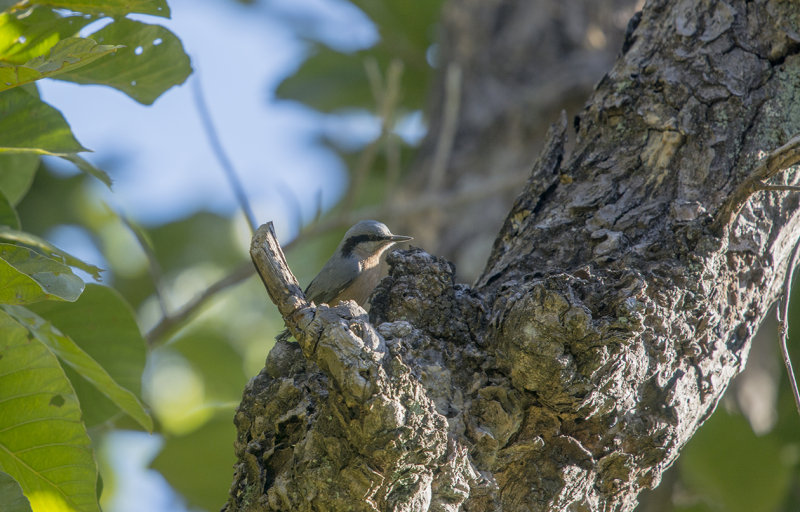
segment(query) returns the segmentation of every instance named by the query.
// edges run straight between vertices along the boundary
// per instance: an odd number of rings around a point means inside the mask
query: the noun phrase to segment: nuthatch
[[[325,303],[333,306],[344,300],[353,300],[365,308],[369,298],[382,276],[381,256],[390,247],[396,243],[412,240],[411,236],[393,235],[385,224],[372,220],[365,220],[357,223],[348,230],[332,255],[319,273],[306,288],[305,293],[307,299],[316,303]],[[284,330],[275,339],[285,341],[289,336],[288,330]]]

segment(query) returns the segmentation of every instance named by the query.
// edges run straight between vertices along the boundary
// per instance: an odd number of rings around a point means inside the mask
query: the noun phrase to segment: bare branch
[[[172,315],[164,316],[159,323],[150,330],[145,336],[149,346],[155,346],[167,339],[167,335],[176,330],[219,292],[227,288],[240,283],[253,275],[254,270],[251,262],[247,261],[243,263],[232,272],[211,285],[199,295],[184,305]]]
[[[767,191],[794,191],[792,192],[800,191],[800,186],[786,185],[771,185],[760,182],[757,186],[758,190]]]
[[[297,310],[309,305],[297,280],[289,268],[282,250],[275,234],[272,222],[271,221],[258,228],[252,239],[250,254],[254,264],[272,300],[285,318],[291,318]]]
[[[169,309],[166,302],[166,295],[163,285],[163,274],[150,241],[140,227],[136,225],[125,215],[118,213],[118,217],[134,236],[145,254],[148,264],[148,268],[154,287],[157,300],[163,317],[169,317]]]
[[[344,212],[352,210],[355,201],[359,196],[367,177],[375,162],[381,142],[390,134],[394,124],[394,118],[400,94],[400,81],[403,69],[402,61],[394,59],[391,63],[387,72],[386,83],[386,89],[382,91],[378,105],[378,114],[381,120],[381,131],[378,137],[369,143],[361,154],[354,170],[352,182],[342,202]],[[374,66],[367,66],[368,74],[372,88],[376,95],[381,81],[374,77],[375,73]]]
[[[199,78],[196,75],[193,81],[193,87],[195,103],[212,150],[224,172],[250,227],[251,232],[255,232],[257,225],[254,214],[243,187],[234,168],[223,147],[210,115],[204,96]]]
[[[451,154],[457,128],[461,98],[462,71],[458,63],[452,61],[448,66],[445,81],[445,101],[442,124],[430,172],[428,184],[429,190],[434,191],[439,189],[443,182],[446,169]]]

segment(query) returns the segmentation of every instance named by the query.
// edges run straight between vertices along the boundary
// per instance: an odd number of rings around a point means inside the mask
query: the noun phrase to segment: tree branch
[[[255,220],[255,217],[244,189],[232,163],[226,153],[213,123],[202,89],[199,77],[196,72],[194,79],[192,79],[195,103],[212,150],[224,172],[250,228],[251,232],[255,232],[257,224]]]
[[[365,311],[350,300],[334,308],[308,303],[291,273],[270,224],[264,225],[255,233],[250,253],[266,288],[296,339],[309,363],[298,360],[292,344],[279,342],[270,354],[265,370],[250,384],[235,420],[241,432],[235,447],[242,463],[237,465],[234,486],[226,510],[296,509],[301,505],[330,510],[398,510],[425,509],[445,499],[456,506],[466,497],[465,483],[477,478],[467,461],[465,449],[448,440],[448,424],[410,371],[367,320]],[[328,387],[310,373],[297,374],[297,365],[317,366],[331,383]],[[306,488],[322,489],[336,487],[335,494],[322,491],[308,495]],[[260,407],[277,399],[284,403],[280,409]],[[258,460],[273,460],[271,467],[259,467]],[[348,485],[338,486],[339,475],[347,475]],[[314,398],[307,403],[300,389]],[[302,475],[295,472],[302,465]]]
[[[782,188],[786,186],[773,186],[763,184],[766,180],[800,163],[800,135],[796,135],[780,147],[774,150],[759,162],[748,178],[741,183],[720,208],[713,228],[718,234],[722,228],[731,224],[732,219],[739,213],[744,205],[754,193],[760,190],[792,190],[792,188]]]

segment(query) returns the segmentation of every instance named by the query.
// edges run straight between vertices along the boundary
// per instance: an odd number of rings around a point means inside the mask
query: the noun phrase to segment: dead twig
[[[762,187],[783,187],[779,185],[765,185],[765,181],[793,166],[800,163],[800,135],[796,135],[785,144],[775,150],[760,161],[751,175],[741,183],[721,206],[712,227],[713,232],[721,234],[725,232],[744,205],[754,193],[760,190],[767,190]],[[787,190],[781,188],[777,190]]]
[[[774,185],[766,184],[762,182],[758,186],[758,190],[767,191],[800,191],[800,186],[786,185]]]

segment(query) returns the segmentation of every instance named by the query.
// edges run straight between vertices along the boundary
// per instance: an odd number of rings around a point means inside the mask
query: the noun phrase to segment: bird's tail
[[[291,336],[291,335],[288,329],[285,329],[279,333],[274,339],[278,342],[284,342],[288,341]]]

